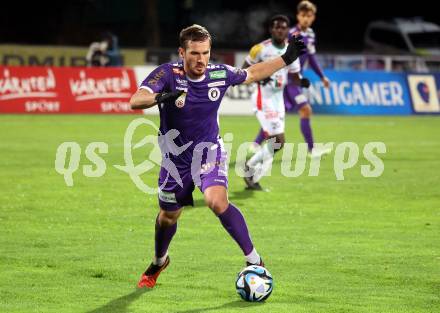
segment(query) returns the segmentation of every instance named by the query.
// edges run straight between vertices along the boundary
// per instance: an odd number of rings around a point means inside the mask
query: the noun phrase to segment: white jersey
[[[257,87],[251,97],[253,103],[256,116],[264,132],[270,136],[284,133],[284,122],[285,110],[283,94],[283,90],[288,82],[288,72],[299,73],[301,69],[299,60],[297,59],[292,64],[281,69],[276,72],[271,76],[271,80],[265,84],[257,83]],[[270,38],[252,47],[249,54],[246,58],[246,62],[251,65],[276,58],[284,54],[287,48],[287,41],[283,49],[274,45]]]
[[[283,91],[288,82],[288,73],[299,73],[301,69],[299,59],[297,59],[292,64],[281,69],[276,72],[270,77],[271,81],[264,85],[257,83],[257,87],[252,96],[252,100],[255,110],[284,112]],[[251,65],[276,58],[284,54],[287,48],[287,41],[283,48],[275,46],[270,38],[252,47],[248,55],[245,59],[247,63]]]

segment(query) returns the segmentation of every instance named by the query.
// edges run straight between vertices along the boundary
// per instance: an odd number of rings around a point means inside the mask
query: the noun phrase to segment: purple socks
[[[245,256],[249,255],[254,249],[249,233],[245,220],[240,210],[230,203],[227,209],[222,214],[218,216],[222,224],[231,236],[238,244],[242,250]],[[155,257],[160,258],[166,255],[169,245],[177,229],[177,223],[169,227],[160,226],[156,218],[155,235]]]
[[[300,121],[300,128],[306,142],[307,142],[308,146],[308,150],[310,151],[312,150],[314,145],[312,132],[310,124],[310,119],[308,118],[301,118]]]
[[[262,128],[261,127],[257,136],[254,141],[256,143],[260,145],[261,145],[264,140],[265,140],[265,136]]]
[[[158,219],[156,219],[155,232],[155,255],[158,259],[159,258],[163,257],[167,252],[170,243],[177,229],[177,223],[168,227],[160,226],[158,222]]]
[[[224,227],[235,241],[236,241],[242,250],[245,256],[251,253],[253,249],[253,246],[246,223],[242,214],[239,209],[230,203],[227,209],[221,214],[218,217]]]

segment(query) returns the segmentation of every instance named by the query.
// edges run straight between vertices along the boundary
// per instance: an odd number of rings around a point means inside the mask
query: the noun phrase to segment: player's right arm
[[[176,99],[184,92],[180,90],[173,91],[169,91],[170,89],[169,79],[170,75],[170,66],[166,64],[163,64],[150,73],[147,77],[141,84],[139,88],[134,95],[130,98],[130,104],[132,109],[146,109],[154,106],[160,103],[164,103]]]
[[[130,98],[131,109],[146,109],[154,106],[160,103],[169,102],[167,101],[176,100],[184,91],[178,90],[171,92],[153,93],[146,89],[140,89]]]
[[[152,107],[157,104],[156,99],[155,99],[158,94],[159,93],[153,93],[150,91],[146,89],[138,89],[135,94],[134,93],[130,100],[131,109],[146,109]]]
[[[243,84],[249,84],[255,82],[260,81],[270,76],[277,71],[286,66],[291,64],[297,59],[299,55],[305,53],[305,46],[303,42],[300,37],[295,37],[295,36],[290,39],[286,52],[282,56],[269,60],[255,64],[246,69],[247,73],[247,77]]]

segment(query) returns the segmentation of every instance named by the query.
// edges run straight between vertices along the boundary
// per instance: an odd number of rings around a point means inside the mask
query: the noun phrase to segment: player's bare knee
[[[305,105],[299,109],[299,114],[301,118],[310,118],[312,114],[312,109],[310,105],[308,104],[306,105]]]
[[[221,214],[227,209],[228,205],[228,201],[226,197],[220,196],[213,196],[215,197],[210,197],[205,200],[208,207],[217,215]]]
[[[174,225],[177,221],[181,213],[181,209],[177,210],[179,211],[169,211],[161,210],[158,217],[159,225],[164,226],[169,226]]]

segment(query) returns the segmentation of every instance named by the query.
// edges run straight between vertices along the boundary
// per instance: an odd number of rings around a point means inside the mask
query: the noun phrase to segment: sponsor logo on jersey
[[[176,77],[176,82],[181,85],[185,87],[187,87],[188,83],[188,81],[183,79],[177,78]]]
[[[226,70],[216,70],[218,71],[213,71],[209,72],[209,78],[212,79],[219,79],[226,78]]]
[[[226,85],[226,82],[224,81],[215,81],[217,82],[208,83],[208,85],[206,86],[211,87],[222,86]]]
[[[164,202],[171,203],[177,203],[176,197],[174,193],[168,192],[167,192],[160,190],[159,193],[159,199]]]

